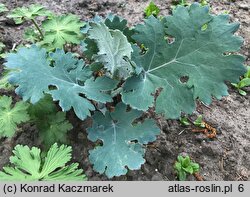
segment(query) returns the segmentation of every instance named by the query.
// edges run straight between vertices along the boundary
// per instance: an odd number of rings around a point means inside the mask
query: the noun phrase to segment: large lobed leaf
[[[93,127],[88,129],[88,138],[94,142],[98,140],[102,140],[103,144],[102,146],[98,146],[94,149],[90,151],[89,160],[94,164],[94,168],[97,172],[106,174],[110,178],[114,176],[118,176],[126,174],[127,168],[132,170],[139,169],[145,161],[143,157],[145,150],[143,145],[153,141],[156,139],[156,135],[160,133],[160,130],[157,126],[153,120],[146,120],[142,123],[133,123],[135,119],[141,116],[142,112],[135,110],[126,111],[126,105],[119,103],[116,107],[114,112],[106,112],[105,116],[100,112],[96,112],[93,117]]]
[[[0,170],[0,180],[9,181],[20,181],[24,180],[41,181],[50,181],[55,180],[66,181],[86,180],[86,176],[82,172],[84,171],[78,168],[78,164],[74,163],[70,165],[65,164],[70,161],[72,149],[64,145],[59,146],[55,143],[49,150],[44,160],[41,156],[41,152],[39,148],[33,147],[31,149],[27,146],[17,145],[13,151],[14,155],[10,157],[10,161],[15,167],[4,167],[2,172]]]
[[[11,83],[18,85],[15,92],[26,100],[30,99],[31,103],[37,103],[42,97],[43,99],[45,93],[51,94],[54,100],[58,100],[63,111],[67,111],[73,108],[76,114],[80,119],[84,119],[90,114],[89,110],[95,110],[94,105],[87,99],[91,99],[102,103],[111,102],[112,99],[108,92],[116,87],[117,82],[107,77],[99,77],[95,79],[91,77],[92,73],[88,67],[84,65],[84,61],[75,59],[71,53],[65,53],[61,50],[57,50],[48,57],[45,49],[38,48],[38,47],[34,45],[30,48],[22,48],[15,54],[10,54],[7,58],[6,68],[19,70],[19,72],[11,72],[9,79]]]
[[[245,73],[245,69],[243,65],[244,57],[233,54],[225,55],[224,53],[239,51],[242,43],[242,38],[232,35],[239,27],[239,23],[233,23],[229,24],[229,16],[225,15],[214,16],[209,14],[209,9],[207,6],[203,7],[198,4],[193,4],[189,7],[178,6],[173,15],[165,18],[161,21],[152,16],[145,20],[144,24],[138,25],[135,29],[136,33],[133,37],[137,43],[144,44],[147,53],[143,54],[137,49],[133,55],[134,60],[138,66],[142,67],[144,71],[138,76],[133,76],[126,81],[122,95],[123,101],[134,108],[142,110],[146,110],[154,105],[154,94],[158,88],[163,88],[156,101],[156,112],[164,114],[167,118],[176,118],[180,116],[181,111],[188,113],[192,113],[195,107],[195,101],[198,97],[202,102],[209,104],[212,96],[219,99],[223,96],[228,94],[225,81],[237,82],[240,76]],[[172,36],[174,38],[174,42],[169,42]]]
[[[29,106],[27,103],[21,101],[16,103],[13,107],[12,104],[12,99],[11,97],[3,96],[1,97],[0,98],[0,137],[12,137],[15,133],[17,129],[18,124],[28,121],[30,118],[27,112],[27,110]]]

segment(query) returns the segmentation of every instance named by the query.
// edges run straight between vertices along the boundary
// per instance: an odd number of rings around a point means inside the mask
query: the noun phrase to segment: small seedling
[[[204,123],[202,115],[199,115],[197,119],[193,122],[195,126],[203,128],[205,128],[205,123]]]
[[[181,181],[185,181],[187,177],[188,174],[192,175],[196,173],[200,170],[200,168],[199,164],[192,161],[189,156],[184,157],[182,156],[178,156],[177,161],[174,166],[175,169],[177,173],[178,179]]]
[[[187,117],[183,116],[185,117],[182,117],[179,119],[181,124],[185,126],[189,126],[190,124],[190,123]]]
[[[230,12],[230,10],[224,10],[223,13],[224,14],[228,15]]]
[[[200,0],[200,4],[203,6],[209,5],[207,4],[209,3],[205,0]]]
[[[160,12],[160,10],[158,6],[156,5],[155,4],[152,0],[149,5],[145,8],[144,13],[146,17],[148,17],[152,15],[156,17],[157,17]]]
[[[248,86],[250,86],[250,66],[247,67],[247,72],[245,74],[243,79],[240,79],[242,80],[238,83],[231,83],[238,91],[242,96],[244,96],[248,93],[245,91],[241,89]]]
[[[29,113],[31,121],[35,124],[39,131],[38,137],[41,142],[44,146],[46,150],[52,145],[55,143],[66,144],[68,143],[67,134],[67,132],[73,128],[69,121],[66,118],[66,113],[61,111],[58,112],[58,111],[55,104],[52,99],[49,95],[47,95],[37,103],[34,105],[30,105],[28,111],[28,115]]]
[[[4,4],[0,3],[0,14],[4,12],[8,11],[8,10]]]

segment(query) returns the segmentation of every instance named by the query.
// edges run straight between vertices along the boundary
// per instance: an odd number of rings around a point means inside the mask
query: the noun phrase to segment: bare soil
[[[154,181],[165,180],[177,180],[173,167],[177,157],[180,154],[187,154],[201,166],[200,175],[206,180],[222,180],[227,181],[250,180],[250,99],[249,88],[247,96],[242,96],[234,89],[229,85],[229,91],[230,95],[219,101],[214,100],[209,107],[197,103],[197,109],[191,117],[192,119],[199,114],[202,114],[206,122],[218,130],[216,139],[209,139],[202,133],[197,134],[192,132],[192,127],[183,127],[178,120],[167,120],[161,117],[157,117],[156,120],[161,128],[162,132],[158,137],[157,141],[149,146],[146,153],[146,163],[142,166],[141,170],[134,171],[130,171],[127,175],[113,178],[112,180],[150,180]],[[82,20],[87,20],[96,15],[106,16],[110,12],[121,16],[127,19],[130,25],[134,25],[143,21],[143,10],[149,4],[149,0],[74,0],[0,0],[0,2],[6,4],[9,10],[19,6],[25,6],[35,3],[41,4],[57,13],[71,13],[79,15]],[[245,41],[240,53],[246,56],[246,64],[250,65],[250,0],[234,1],[214,0],[210,0],[211,12],[218,14],[228,11],[231,17],[232,22],[240,22],[241,26],[237,34],[243,37]],[[94,172],[88,158],[88,150],[92,148],[93,144],[89,143],[86,136],[86,129],[90,122],[89,120],[84,121],[79,121],[72,112],[68,112],[67,117],[75,127],[69,135],[73,149],[73,160],[79,162],[81,166],[90,180],[109,180],[106,176]],[[0,169],[8,163],[13,147],[17,144],[26,144],[30,146],[38,146],[42,145],[37,140],[37,131],[35,127],[28,124],[23,124],[20,128],[15,137],[11,139],[0,139]],[[23,43],[22,35],[25,27],[30,24],[26,23],[18,26],[3,16],[0,16],[0,41],[2,41],[7,45],[7,49],[11,49],[15,45]],[[170,13],[171,0],[155,0],[155,2],[161,9],[161,14],[166,15]],[[14,93],[0,90],[0,95],[12,95],[17,101],[19,98]],[[196,180],[191,175],[187,180]],[[0,65],[0,72],[2,72],[2,65]]]

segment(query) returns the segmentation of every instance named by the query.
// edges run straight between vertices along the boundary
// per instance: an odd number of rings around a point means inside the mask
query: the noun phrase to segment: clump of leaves
[[[17,8],[7,17],[13,18],[17,25],[25,21],[30,20],[34,25],[36,29],[29,28],[25,29],[24,38],[33,43],[38,42],[41,46],[45,47],[49,50],[53,50],[57,48],[61,49],[68,43],[79,44],[81,39],[82,34],[80,32],[80,28],[84,26],[84,23],[80,21],[78,17],[74,15],[70,14],[68,15],[56,16],[42,6],[40,5],[32,5],[28,7]],[[41,26],[37,23],[36,18],[39,16],[44,16],[48,18],[44,21],[43,21]]]
[[[15,89],[14,88],[9,82],[8,79],[9,75],[8,74],[9,71],[4,71],[4,72],[0,74],[3,76],[0,76],[0,89],[11,90]]]
[[[178,178],[181,181],[185,181],[187,177],[188,174],[193,175],[191,174],[197,173],[200,169],[200,168],[199,164],[192,161],[189,156],[184,157],[182,156],[178,156],[177,161],[174,166],[175,170],[176,170]]]
[[[238,91],[242,96],[244,96],[248,93],[241,88],[243,88],[249,86],[250,86],[250,66],[247,66],[247,71],[244,75],[244,76],[240,81],[239,83],[232,83],[232,84]]]
[[[47,95],[37,103],[34,105],[30,105],[30,106],[28,110],[32,123],[33,121],[37,127],[39,131],[39,137],[42,143],[46,148],[47,149],[56,142],[59,143],[67,143],[67,132],[73,128],[72,126],[66,118],[66,113],[64,112],[60,112],[56,109],[56,105],[54,104],[52,98]]]
[[[41,154],[41,150],[39,148],[33,147],[31,149],[27,146],[18,145],[14,148],[13,153],[15,155],[10,157],[10,162],[14,167],[3,167],[3,171],[0,171],[0,180],[3,181],[56,181],[76,181],[80,180],[82,181],[88,179],[83,173],[83,169],[78,169],[78,163],[73,163],[69,165],[66,165],[71,159],[72,148],[64,145],[58,146],[57,144],[53,144],[47,153],[46,157],[42,158]]]
[[[8,10],[4,4],[0,3],[0,14],[4,12],[8,11]]]
[[[12,99],[11,97],[3,96],[1,97],[0,98],[0,137],[12,137],[15,133],[17,129],[18,124],[28,121],[30,118],[27,112],[27,110],[29,106],[28,104],[22,101],[15,103],[15,105],[12,105]]]
[[[158,6],[152,1],[151,1],[149,5],[145,8],[144,13],[146,17],[148,17],[152,15],[156,17],[157,17],[160,12],[160,10]]]
[[[47,47],[52,48],[58,48],[62,49],[65,44],[68,43],[79,44],[82,36],[80,30],[84,25],[84,23],[80,21],[78,16],[73,15],[69,15],[55,16],[43,22],[42,25],[44,33],[44,36],[42,41],[41,44]]]
[[[79,119],[84,120],[94,112],[92,127],[88,129],[88,138],[94,142],[101,140],[103,144],[90,151],[90,160],[94,165],[94,169],[101,173],[105,173],[109,177],[118,176],[126,173],[128,169],[139,169],[144,162],[143,156],[145,151],[144,145],[155,140],[160,131],[157,127],[155,122],[146,118],[142,121],[137,122],[142,113],[153,107],[157,113],[171,119],[179,118],[181,113],[190,114],[194,111],[197,99],[206,104],[210,104],[213,97],[219,99],[229,94],[225,82],[237,83],[246,70],[243,64],[245,58],[240,55],[235,54],[240,48],[243,42],[242,38],[234,35],[239,27],[239,23],[229,23],[229,16],[225,15],[214,16],[209,13],[209,7],[195,3],[189,6],[177,6],[172,16],[157,18],[152,15],[145,19],[143,24],[139,24],[132,28],[128,28],[126,20],[119,17],[109,17],[105,19],[98,17],[88,22],[82,31],[84,39],[83,52],[87,61],[77,58],[71,53],[59,49],[49,54],[46,49],[33,45],[29,48],[22,48],[16,53],[9,54],[5,66],[16,71],[10,71],[9,78],[10,83],[17,86],[16,93],[33,104],[37,103],[48,94],[57,102],[63,111],[73,110]],[[223,55],[226,51],[231,53],[227,56]],[[99,111],[107,111],[104,115]],[[160,94],[155,97],[156,91]],[[126,109],[129,104],[130,110]],[[51,43],[62,43],[56,41]],[[57,35],[54,31],[53,36]]]
[[[23,37],[24,35],[24,39],[32,43],[38,42],[40,41],[40,37],[39,32],[37,29],[30,28],[26,28]]]
[[[44,38],[43,33],[35,19],[39,16],[44,16],[49,17],[47,16],[52,16],[52,12],[48,11],[44,6],[40,5],[33,4],[28,7],[23,7],[14,9],[7,17],[12,18],[15,22],[16,24],[20,24],[26,21],[30,20],[34,25],[40,34],[40,38]]]

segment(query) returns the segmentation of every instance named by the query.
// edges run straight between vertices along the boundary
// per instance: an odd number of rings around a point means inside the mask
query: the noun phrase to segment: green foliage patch
[[[11,97],[3,96],[1,97],[0,98],[0,137],[12,137],[17,129],[18,124],[28,121],[30,118],[27,112],[27,110],[29,106],[28,104],[22,101],[18,102],[13,106],[12,103],[12,99]]]
[[[174,167],[177,173],[179,181],[185,181],[187,177],[188,174],[193,174],[199,171],[200,169],[200,167],[198,163],[192,162],[189,156],[184,157],[182,156],[178,156],[177,162],[176,162]]]
[[[73,163],[69,165],[65,164],[70,161],[72,149],[64,145],[58,146],[57,144],[53,144],[47,153],[45,158],[41,158],[41,151],[39,148],[33,147],[31,149],[27,146],[18,145],[13,149],[14,156],[10,156],[10,162],[15,167],[4,167],[2,172],[0,170],[0,180],[3,181],[56,181],[54,180],[61,181],[77,181],[82,180],[80,181],[86,180],[86,176],[83,174],[83,170],[78,169],[78,163]]]

